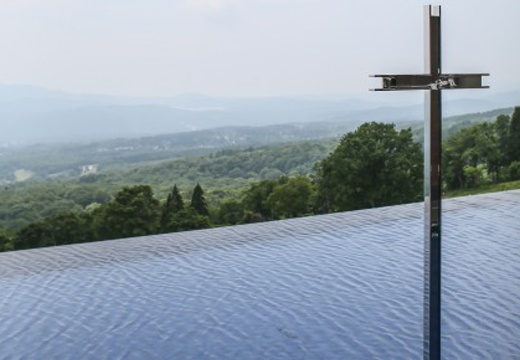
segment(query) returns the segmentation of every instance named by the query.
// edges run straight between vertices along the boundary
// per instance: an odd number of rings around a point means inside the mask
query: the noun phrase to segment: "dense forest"
[[[126,167],[78,176],[71,179],[53,178],[47,181],[33,180],[8,184],[0,187],[0,229],[15,230],[28,223],[38,221],[69,210],[81,211],[93,203],[105,203],[117,193],[122,187],[143,184],[150,184],[156,196],[161,199],[165,199],[173,184],[177,184],[182,191],[182,195],[189,198],[192,190],[198,181],[205,190],[208,204],[213,207],[218,206],[224,199],[238,197],[240,192],[252,182],[267,179],[276,179],[282,175],[306,175],[311,173],[315,163],[325,157],[334,147],[336,141],[305,141],[280,146],[237,149],[222,149],[211,155],[190,157],[184,159],[163,161],[142,166]]]
[[[119,172],[115,169],[110,172],[84,175],[75,180],[36,183],[26,182],[6,185],[0,192],[0,230],[0,250],[4,251],[146,235],[263,221],[405,203],[422,200],[423,156],[421,146],[414,137],[412,129],[396,129],[394,124],[366,123],[344,135],[338,142],[308,141],[274,147],[221,150],[209,155],[164,162]],[[494,121],[474,124],[456,130],[444,140],[443,167],[445,190],[470,189],[501,182],[520,180],[520,107],[516,107],[512,115],[498,115]]]

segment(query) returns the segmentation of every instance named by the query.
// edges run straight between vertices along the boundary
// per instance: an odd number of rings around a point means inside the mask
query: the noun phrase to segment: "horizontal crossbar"
[[[402,75],[396,74],[382,74],[372,75],[372,77],[382,78],[382,88],[372,89],[376,91],[417,90],[429,90],[454,89],[488,88],[488,86],[482,86],[482,76],[490,76],[486,73],[476,73],[474,74],[442,74],[437,76],[433,76],[428,74]]]

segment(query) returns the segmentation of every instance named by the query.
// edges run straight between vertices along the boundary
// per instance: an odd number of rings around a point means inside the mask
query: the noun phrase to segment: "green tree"
[[[244,191],[242,202],[244,210],[248,212],[249,216],[253,215],[255,223],[258,219],[267,220],[271,218],[271,211],[266,202],[267,199],[278,183],[276,180],[262,180],[262,181],[251,184],[249,188]]]
[[[513,114],[511,118],[510,126],[509,139],[510,139],[509,144],[509,149],[510,149],[509,153],[510,157],[509,161],[512,162],[516,161],[520,161],[520,107],[515,107]]]
[[[467,186],[468,182],[467,174],[469,173],[464,169],[468,166],[476,167],[478,163],[473,150],[475,141],[472,131],[468,128],[463,128],[452,135],[443,143],[443,176],[449,190],[450,189],[455,189]]]
[[[317,207],[320,212],[350,210],[403,203],[420,200],[422,196],[423,166],[423,155],[419,144],[413,141],[411,129],[397,131],[394,124],[388,124],[371,122],[361,125],[356,131],[346,134],[341,140],[337,148],[325,159],[318,164],[316,178],[318,185],[318,199]]]
[[[259,176],[263,179],[269,179],[274,180],[278,178],[283,175],[283,172],[278,169],[274,168],[266,167],[260,171]]]
[[[501,153],[503,157],[502,166],[508,163],[509,150],[510,134],[509,136],[510,130],[510,126],[511,120],[510,116],[501,114],[497,117],[494,123],[495,129],[497,135],[499,147]]]
[[[508,170],[508,177],[510,181],[520,180],[520,161],[513,161],[509,166],[507,170]]]
[[[69,186],[65,187],[66,191],[64,197],[75,202],[77,204],[84,208],[92,203],[104,203],[108,202],[111,198],[110,194],[105,190],[95,185],[83,185],[81,186]]]
[[[43,223],[51,234],[54,244],[59,245],[70,244],[83,242],[91,240],[86,236],[89,232],[87,228],[87,223],[82,218],[80,214],[72,212],[65,212],[44,220]]]
[[[199,183],[198,182],[193,191],[190,207],[191,208],[196,211],[199,215],[208,216],[209,216],[209,213],[205,197],[204,196],[204,192]]]
[[[176,183],[168,194],[166,201],[162,208],[161,218],[160,223],[161,231],[166,232],[170,231],[169,226],[172,220],[173,215],[184,209],[184,202],[182,197],[178,189]]]
[[[465,187],[477,187],[486,182],[496,182],[508,178],[509,152],[509,117],[501,115],[492,123],[482,123],[463,128],[452,134],[443,144],[443,166],[444,180],[448,189],[455,189]]]
[[[475,139],[474,151],[478,162],[477,168],[480,166],[483,170],[483,181],[494,182],[498,181],[500,167],[503,162],[503,158],[500,149],[498,137],[495,124],[486,122],[473,126],[472,128]]]
[[[243,219],[244,215],[244,210],[241,203],[235,200],[228,200],[223,202],[218,210],[217,219],[220,224],[227,225],[234,225],[239,223]]]
[[[208,216],[201,215],[191,208],[187,208],[180,211],[174,214],[169,225],[168,225],[172,232],[184,231],[201,229],[210,228],[211,226]]]
[[[31,223],[21,228],[16,234],[13,248],[16,250],[43,247],[56,245],[52,236],[52,234],[44,223],[38,222],[34,222],[36,223]]]
[[[276,186],[267,198],[266,203],[270,210],[273,217],[279,219],[295,217],[311,214],[311,201],[313,193],[313,188],[309,178],[302,176],[293,178],[289,178],[287,181]]]
[[[180,211],[184,209],[184,201],[176,185],[175,184],[170,195],[172,195],[171,206],[173,213],[179,212]]]
[[[94,221],[99,239],[109,239],[142,236],[156,233],[159,225],[160,210],[159,201],[153,197],[153,192],[150,186],[146,185],[137,185],[129,187],[125,187],[115,195],[115,199],[93,211]]]
[[[6,235],[2,233],[0,233],[0,252],[12,250],[11,246],[12,246],[10,238]]]

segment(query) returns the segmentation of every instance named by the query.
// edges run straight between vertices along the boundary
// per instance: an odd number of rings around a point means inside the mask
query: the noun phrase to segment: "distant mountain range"
[[[424,113],[422,103],[414,105],[382,102],[380,97],[373,100],[333,97],[312,97],[226,98],[189,94],[168,98],[152,98],[118,97],[98,95],[79,95],[29,86],[11,85],[0,85],[0,145],[89,141],[118,138],[128,138],[185,132],[231,126],[263,126],[279,124],[310,123],[327,122],[349,127],[368,121],[383,121],[399,123],[421,121]],[[481,95],[472,99],[447,100],[444,105],[444,115],[449,116],[486,111],[494,109],[520,105],[520,91],[489,96]]]

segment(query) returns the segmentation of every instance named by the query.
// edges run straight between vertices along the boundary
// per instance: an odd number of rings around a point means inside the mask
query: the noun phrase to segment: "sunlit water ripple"
[[[401,206],[234,227],[0,254],[0,359],[365,359],[417,359],[422,358],[423,204]],[[443,252],[443,359],[520,359],[520,190],[449,200],[444,205]]]

